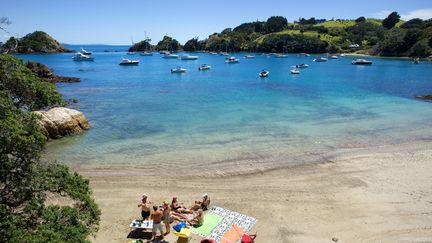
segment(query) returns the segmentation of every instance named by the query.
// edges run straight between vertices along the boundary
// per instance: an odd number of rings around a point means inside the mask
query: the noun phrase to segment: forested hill
[[[69,50],[45,32],[41,31],[36,31],[28,34],[25,37],[19,38],[12,37],[0,48],[1,52],[14,53],[54,53],[69,52],[73,51]]]
[[[166,37],[156,46],[152,48],[157,50],[166,49],[166,46],[175,47],[170,50],[174,51],[182,49],[186,51],[250,51],[254,52],[317,53],[325,53],[354,52],[374,55],[391,56],[406,56],[425,57],[432,54],[432,20],[412,19],[406,22],[401,20],[398,12],[393,12],[384,20],[360,18],[353,20],[329,20],[312,18],[308,19],[302,18],[290,24],[284,16],[273,16],[264,21],[258,21],[241,24],[234,28],[228,28],[219,33],[215,33],[204,39],[193,38],[187,41],[183,46],[179,46],[177,41],[170,37]],[[140,49],[134,47],[135,51]]]

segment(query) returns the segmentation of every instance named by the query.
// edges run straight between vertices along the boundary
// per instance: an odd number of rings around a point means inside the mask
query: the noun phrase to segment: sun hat
[[[208,193],[205,193],[204,192],[203,197],[207,197],[208,195]]]
[[[147,194],[143,194],[142,196],[143,198],[147,198],[149,196]]]

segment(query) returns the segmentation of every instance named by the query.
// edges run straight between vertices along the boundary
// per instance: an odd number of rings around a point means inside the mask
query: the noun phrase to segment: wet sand
[[[256,242],[332,242],[332,239],[342,242],[432,242],[432,142],[418,142],[412,143],[373,148],[343,150],[326,158],[324,163],[300,165],[289,168],[266,171],[243,175],[219,176],[146,176],[136,175],[132,168],[106,168],[106,172],[122,170],[117,176],[112,173],[103,173],[78,169],[90,179],[94,196],[102,211],[100,230],[91,241],[96,242],[127,242],[127,237],[131,230],[128,226],[131,220],[141,215],[137,203],[143,193],[147,193],[152,201],[159,205],[173,196],[178,196],[180,201],[188,205],[200,197],[205,192],[210,193],[211,205],[222,207],[254,217],[259,220],[251,231],[259,233]],[[170,234],[165,238],[169,242],[175,242],[177,238]],[[192,242],[199,242],[200,237],[193,235]],[[133,176],[123,176],[129,172]]]

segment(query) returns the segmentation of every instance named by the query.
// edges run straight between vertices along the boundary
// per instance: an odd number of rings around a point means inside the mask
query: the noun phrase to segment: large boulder
[[[36,111],[34,112],[40,116],[39,124],[41,125],[43,133],[47,138],[56,139],[65,136],[77,134],[81,133],[85,130],[89,129],[90,125],[88,121],[82,112],[75,110],[63,107],[57,107],[51,109],[47,111]]]

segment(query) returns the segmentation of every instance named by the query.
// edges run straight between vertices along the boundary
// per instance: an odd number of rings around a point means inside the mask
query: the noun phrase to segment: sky
[[[204,39],[214,32],[219,32],[228,27],[233,28],[242,23],[258,20],[262,21],[271,16],[285,16],[290,23],[302,17],[307,18],[312,17],[330,19],[354,19],[360,16],[364,16],[368,18],[385,18],[391,11],[397,11],[405,20],[417,17],[425,19],[432,18],[432,0],[365,0],[357,1],[335,0],[311,0],[307,1],[275,0],[213,0],[207,1],[199,0],[130,0],[126,1],[112,0],[12,0],[0,0],[0,17],[8,17],[12,24],[3,27],[16,36],[21,37],[36,30],[45,31],[61,43],[76,44],[130,44],[144,39],[146,35],[151,38],[153,45],[162,39],[165,34],[173,37],[183,44],[188,40],[195,37]],[[0,29],[0,41],[5,41],[10,36]]]

